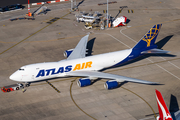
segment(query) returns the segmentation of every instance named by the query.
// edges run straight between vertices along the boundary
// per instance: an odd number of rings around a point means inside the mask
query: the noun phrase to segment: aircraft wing
[[[171,51],[160,50],[162,49],[158,49],[154,48],[156,49],[151,49],[146,51],[140,52],[142,53],[147,54],[151,53],[149,54],[165,54],[170,52]]]
[[[79,42],[73,51],[69,56],[67,59],[68,60],[80,58],[84,58],[86,53],[86,48],[89,35],[87,35],[83,37]]]
[[[121,82],[125,81],[138,83],[149,84],[157,84],[157,82],[153,82],[137,79],[128,77],[117,75],[106,73],[94,71],[73,71],[66,73],[68,76],[74,76],[83,77],[96,78],[100,78],[107,79],[116,80],[117,82]]]

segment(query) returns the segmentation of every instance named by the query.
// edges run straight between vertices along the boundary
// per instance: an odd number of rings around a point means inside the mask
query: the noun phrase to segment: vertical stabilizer
[[[166,105],[161,93],[157,90],[155,90],[156,94],[157,103],[159,112],[159,117],[158,115],[157,120],[173,120],[169,111]]]
[[[155,25],[149,30],[150,31],[146,33],[139,42],[135,45],[133,49],[142,49],[153,46],[157,37],[159,32],[162,25],[163,24],[159,24]]]

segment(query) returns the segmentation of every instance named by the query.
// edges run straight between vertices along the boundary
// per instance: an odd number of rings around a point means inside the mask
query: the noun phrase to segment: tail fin
[[[167,107],[161,93],[157,90],[155,90],[156,92],[157,106],[158,104],[159,115],[157,119],[158,120],[173,120]]]
[[[140,41],[135,45],[133,49],[142,49],[148,47],[153,46],[157,37],[159,32],[162,25],[163,24],[158,24],[156,25],[155,25],[150,29],[148,33],[146,33]]]

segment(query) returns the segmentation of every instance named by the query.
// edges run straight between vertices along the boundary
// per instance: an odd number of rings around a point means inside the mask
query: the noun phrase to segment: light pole
[[[28,15],[30,18],[31,14],[30,9],[30,5],[29,0],[28,1]]]
[[[73,0],[71,0],[71,10],[72,12],[73,4]]]
[[[108,0],[107,1],[107,19],[106,17],[107,21],[107,29],[108,27]]]
[[[76,0],[75,1],[74,5],[76,6]]]

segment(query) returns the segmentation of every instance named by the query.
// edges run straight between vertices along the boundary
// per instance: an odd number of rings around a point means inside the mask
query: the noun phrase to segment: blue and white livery
[[[89,35],[87,35],[83,37],[75,48],[70,50],[71,51],[66,51],[68,56],[67,59],[56,62],[38,63],[34,64],[26,65],[22,67],[10,76],[10,79],[15,81],[29,83],[37,81],[45,80],[54,78],[63,77],[77,76],[82,78],[77,81],[79,82],[77,82],[80,87],[87,86],[91,84],[91,80],[97,79],[98,78],[109,79],[104,85],[106,89],[110,89],[118,87],[118,83],[126,81],[147,84],[156,84],[156,82],[153,82],[136,79],[123,76],[106,73],[100,72],[100,70],[121,64],[122,64],[129,61],[134,59],[142,55],[151,53],[162,54],[168,53],[168,51],[160,50],[162,49],[157,49],[157,46],[155,45],[155,41],[160,30],[162,24],[158,24],[153,26],[133,48],[125,50],[108,53],[91,56],[86,56],[86,47]]]

